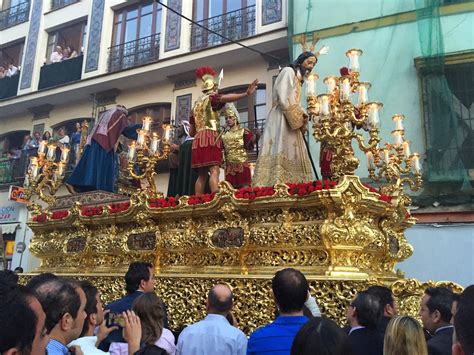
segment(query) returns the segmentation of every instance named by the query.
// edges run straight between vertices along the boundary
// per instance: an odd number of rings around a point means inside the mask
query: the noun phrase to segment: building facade
[[[472,80],[474,71],[474,2],[462,0],[403,0],[391,1],[297,0],[289,4],[289,34],[292,39],[292,54],[295,58],[301,51],[300,38],[304,33],[309,44],[312,38],[320,38],[317,48],[323,44],[330,47],[329,55],[320,57],[314,71],[319,75],[318,94],[326,91],[322,79],[330,75],[339,75],[339,69],[350,64],[345,52],[352,48],[363,49],[363,54],[360,58],[360,80],[370,82],[369,100],[382,102],[380,129],[381,143],[393,142],[392,131],[396,127],[391,118],[393,114],[404,114],[405,137],[411,142],[411,151],[421,154],[424,184],[422,190],[412,194],[414,207],[413,215],[418,218],[418,225],[406,231],[408,240],[414,247],[414,255],[398,266],[407,276],[422,279],[451,280],[467,285],[474,283],[474,210],[473,206],[474,186],[474,84]],[[354,146],[361,163],[356,173],[369,183],[366,157]],[[319,158],[319,144],[312,139],[311,144],[312,157]]]
[[[28,136],[41,135],[48,131],[54,140],[59,140],[59,128],[65,128],[68,137],[74,133],[76,123],[93,122],[102,111],[120,104],[127,107],[132,121],[138,123],[145,114],[153,118],[153,125],[158,131],[163,123],[177,124],[188,118],[192,103],[201,94],[199,81],[195,79],[195,69],[205,65],[214,67],[217,72],[224,69],[220,92],[243,92],[254,79],[260,80],[256,95],[237,102],[241,123],[252,129],[261,129],[271,102],[272,80],[278,73],[278,66],[288,62],[287,0],[272,1],[264,0],[219,0],[168,0],[162,5],[156,1],[80,0],[2,0],[1,4],[0,23],[0,65],[17,67],[18,72],[0,79],[0,149],[2,159],[0,163],[0,182],[5,190],[11,184],[21,184],[29,157],[36,151],[27,144]],[[157,178],[159,190],[166,192],[168,180],[168,168],[164,163]]]

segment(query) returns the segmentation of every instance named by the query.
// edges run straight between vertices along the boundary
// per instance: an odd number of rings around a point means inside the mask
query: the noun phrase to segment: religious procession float
[[[460,287],[452,283],[423,282],[405,277],[395,270],[396,264],[410,257],[413,251],[403,233],[417,222],[410,212],[411,201],[406,189],[417,190],[422,184],[419,156],[411,151],[404,134],[403,115],[394,115],[393,142],[383,142],[379,134],[379,111],[383,103],[368,100],[369,83],[359,80],[359,49],[352,49],[346,52],[350,66],[342,69],[339,76],[330,76],[324,79],[325,92],[316,96],[316,73],[306,79],[306,113],[313,128],[312,135],[331,156],[330,174],[322,180],[301,182],[283,181],[271,186],[254,186],[237,189],[226,181],[220,182],[218,191],[214,193],[166,197],[157,190],[154,178],[156,163],[169,157],[170,127],[165,127],[161,143],[150,127],[149,118],[145,117],[137,138],[129,148],[128,174],[133,178],[146,181],[145,187],[114,193],[102,191],[85,192],[68,196],[55,196],[63,182],[64,166],[68,153],[67,148],[63,148],[61,160],[55,159],[55,147],[40,146],[38,157],[31,160],[26,190],[31,214],[29,225],[35,233],[29,250],[41,260],[41,265],[35,272],[51,272],[90,280],[99,287],[106,302],[120,297],[124,291],[123,276],[130,262],[140,260],[154,264],[158,293],[168,305],[172,330],[204,317],[206,293],[211,286],[219,282],[228,283],[234,292],[236,317],[247,333],[272,320],[275,310],[271,292],[271,278],[276,271],[285,267],[295,267],[304,273],[323,313],[342,322],[345,308],[356,292],[374,284],[391,286],[401,313],[417,315],[420,297],[427,286],[444,284],[458,291]],[[354,146],[366,154],[371,185],[365,184],[354,174],[359,165]]]

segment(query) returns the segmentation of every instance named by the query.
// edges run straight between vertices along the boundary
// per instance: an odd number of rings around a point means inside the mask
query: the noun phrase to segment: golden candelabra
[[[163,125],[163,139],[160,139],[158,133],[150,131],[152,118],[146,115],[143,119],[142,128],[137,130],[138,136],[137,140],[132,142],[129,146],[128,155],[128,163],[127,170],[131,177],[138,180],[147,179],[148,185],[144,190],[147,195],[155,197],[163,197],[163,193],[158,191],[154,179],[156,173],[155,168],[157,162],[168,158],[170,150],[170,143],[171,125]],[[160,140],[162,143],[162,149],[160,153]]]
[[[318,77],[316,74],[310,75],[307,81],[307,97],[308,113],[313,124],[313,134],[316,140],[321,142],[321,150],[328,150],[332,153],[331,168],[331,179],[338,180],[345,175],[353,175],[359,164],[359,160],[355,155],[351,142],[355,139],[360,150],[367,155],[369,176],[374,182],[385,178],[389,185],[382,187],[382,192],[394,196],[403,195],[403,188],[406,183],[414,191],[418,190],[422,184],[420,164],[418,154],[410,154],[409,141],[405,140],[403,124],[404,115],[394,115],[392,119],[396,124],[396,128],[392,133],[395,140],[394,144],[385,143],[384,148],[379,148],[380,139],[379,134],[379,110],[383,107],[382,103],[369,101],[368,92],[372,84],[359,81],[359,59],[363,51],[359,49],[350,49],[345,53],[349,60],[349,68],[341,68],[341,77],[329,76],[323,80],[328,92],[316,96],[316,87],[315,83]],[[367,143],[363,135],[354,130],[362,129],[368,132],[369,137]],[[352,96],[357,92],[357,100]],[[414,179],[409,175],[413,171]],[[407,200],[402,204],[407,205]]]
[[[39,214],[43,211],[35,196],[48,205],[47,209],[53,207],[56,201],[56,193],[62,183],[67,165],[70,149],[66,147],[61,148],[60,162],[55,162],[56,156],[57,145],[48,143],[45,139],[39,144],[37,157],[31,157],[24,184],[25,188],[25,197],[28,201],[28,209],[35,214]]]

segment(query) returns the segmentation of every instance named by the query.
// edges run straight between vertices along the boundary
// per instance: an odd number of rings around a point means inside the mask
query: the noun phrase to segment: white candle
[[[409,141],[405,141],[404,143],[403,141],[403,148],[405,157],[407,158],[409,157],[411,153],[410,150]]]
[[[57,170],[56,170],[58,175],[62,177],[64,174],[64,166],[65,168],[64,162],[63,164],[62,162],[58,164]]]
[[[151,117],[147,116],[146,116],[142,119],[142,129],[147,132],[150,130],[151,124]]]
[[[382,106],[382,104],[377,102],[373,102],[368,104],[368,121],[370,128],[377,128],[380,121],[379,118],[379,110]]]
[[[314,96],[316,93],[316,81],[318,77],[316,74],[312,74],[308,76],[307,83],[307,95],[310,96]]]
[[[359,107],[362,106],[368,102],[368,90],[371,86],[370,83],[360,82],[358,88],[358,105]]]
[[[38,154],[44,154],[46,150],[46,147],[48,142],[46,140],[42,140],[39,144],[38,150]]]
[[[330,111],[329,104],[329,98],[327,94],[323,94],[318,96],[320,107],[320,111],[322,115],[329,115]]]
[[[335,76],[329,76],[324,79],[324,83],[326,84],[327,88],[327,93],[329,94],[333,94],[336,88],[337,83],[336,78]]]
[[[392,120],[395,122],[396,126],[395,130],[404,130],[403,121],[405,117],[406,116],[397,114],[393,116],[392,115]]]
[[[31,158],[30,159],[30,169],[32,177],[35,178],[38,174],[38,169],[39,169],[38,165],[38,161],[37,157],[33,157]]]
[[[392,132],[392,134],[394,138],[394,142],[396,147],[399,147],[403,142],[403,138],[401,132],[397,130],[396,130]]]
[[[389,150],[387,149],[385,149],[383,150],[384,154],[384,159],[387,165],[388,163],[389,165],[390,158],[389,154]]]
[[[358,49],[351,49],[346,52],[346,55],[349,59],[349,67],[352,73],[353,72],[358,72],[360,71],[359,58],[362,54],[362,50]]]
[[[341,100],[345,101],[349,101],[351,96],[351,88],[350,81],[348,77],[344,77],[342,80],[341,87]]]
[[[142,147],[143,143],[144,145],[146,131],[144,130],[138,130],[138,136],[136,142],[136,144],[138,147]]]
[[[421,169],[419,158],[419,154],[418,153],[414,153],[412,160],[413,159],[415,173],[419,173]]]
[[[55,145],[51,144],[49,146],[48,144],[47,159],[49,160],[53,160],[55,155],[56,147]]]
[[[373,169],[374,167],[374,161],[372,151],[371,153],[370,151],[366,153],[368,165],[369,169]]]
[[[159,142],[158,135],[155,131],[152,135],[152,138],[150,148],[151,151],[154,155],[158,150],[158,144]]]
[[[69,154],[70,149],[66,147],[63,147],[63,148],[61,152],[61,161],[66,162],[67,162]]]
[[[164,133],[163,138],[164,142],[168,143],[170,139],[171,131],[171,126],[167,124],[165,125],[163,125],[162,128],[164,129]],[[215,120],[211,120],[211,124],[212,124],[214,130],[217,130],[217,124]]]
[[[133,160],[135,156],[136,148],[135,142],[133,142],[129,145],[128,156],[128,160],[131,161]]]

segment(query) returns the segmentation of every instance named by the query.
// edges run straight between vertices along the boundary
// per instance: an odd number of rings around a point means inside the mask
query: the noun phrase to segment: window
[[[194,6],[193,17],[199,24],[216,32],[228,38],[235,40],[251,36],[255,33],[255,0],[194,0]],[[222,37],[208,31],[196,25],[192,25],[192,30],[191,49],[195,50],[217,45],[226,42]]]
[[[472,107],[474,100],[474,53],[446,56],[444,67],[434,67],[427,65],[424,59],[417,59],[416,62],[419,72],[421,84],[424,122],[427,146],[426,152],[428,180],[432,182],[461,181],[467,178],[474,182],[474,111]]]
[[[169,124],[171,119],[171,103],[164,103],[162,104],[153,105],[134,109],[129,111],[129,116],[133,124],[141,124],[143,116],[150,116],[152,119],[152,124],[151,126],[153,131],[157,131],[161,136],[161,126],[164,124]]]
[[[161,23],[162,9],[161,5],[153,1],[147,1],[116,11],[114,18],[114,26],[112,40],[112,45],[109,56],[109,71],[114,71],[128,68],[158,60],[159,56],[159,44],[161,29]]]
[[[55,10],[69,5],[81,1],[79,0],[51,0],[51,10]]]
[[[0,30],[22,23],[28,21],[29,16],[30,4],[29,0],[7,0],[2,2],[2,7],[0,13]]]
[[[5,47],[0,48],[0,64],[3,68],[0,68],[1,73],[0,80],[0,99],[3,99],[16,96],[17,95],[21,64],[23,53],[24,42],[19,42],[21,43],[11,44]]]
[[[46,63],[50,63],[51,54],[55,51],[56,46],[61,46],[63,50],[68,47],[75,51],[78,55],[82,54],[82,49],[84,45],[85,38],[86,32],[86,22],[82,22],[70,26],[64,27],[56,31],[49,33],[47,49],[46,58]]]

